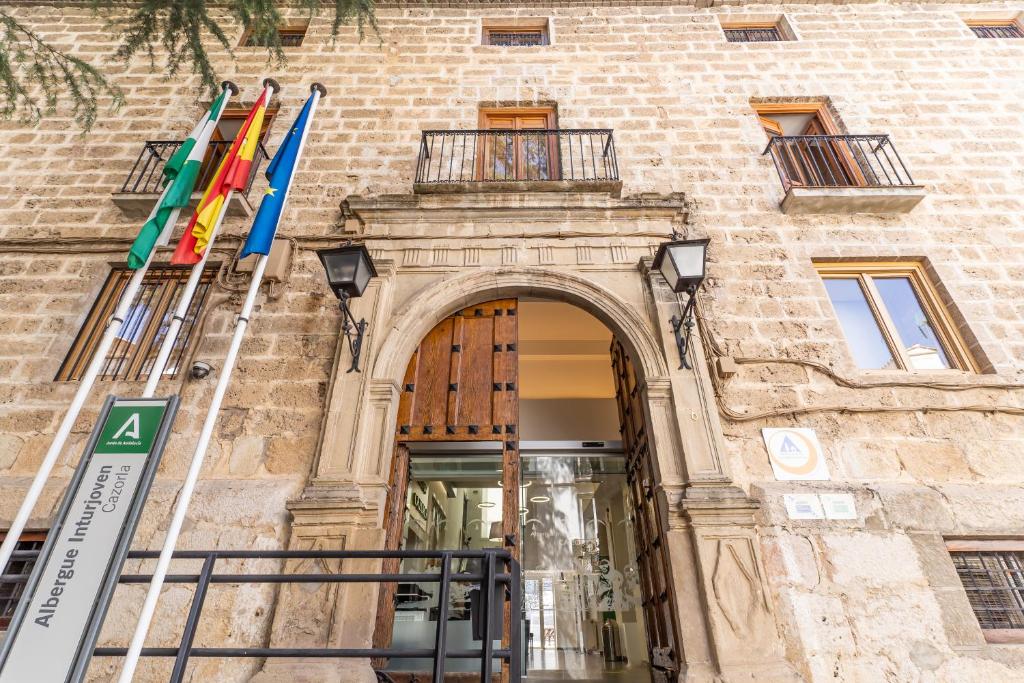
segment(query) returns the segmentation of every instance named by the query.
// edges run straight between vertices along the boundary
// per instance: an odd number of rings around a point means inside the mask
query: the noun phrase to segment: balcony
[[[423,131],[413,190],[418,193],[554,191],[559,192],[607,192],[617,197],[621,190],[612,129],[580,129],[516,130],[491,129],[479,130]]]
[[[786,214],[855,213],[908,213],[925,197],[924,187],[916,184],[887,135],[800,135],[772,137],[764,153],[771,155],[786,193],[780,207]]]
[[[166,161],[181,147],[182,141],[147,141],[120,190],[113,194],[113,199],[126,215],[133,217],[146,217],[162,192],[162,170]],[[203,192],[230,148],[232,140],[210,141],[192,197],[190,206],[194,208],[198,203]],[[249,216],[253,213],[253,206],[248,197],[252,184],[268,154],[261,142],[256,151],[250,174],[243,192],[234,194],[228,208],[228,215]]]

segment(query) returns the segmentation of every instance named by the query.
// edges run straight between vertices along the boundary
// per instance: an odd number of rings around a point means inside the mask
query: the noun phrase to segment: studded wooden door
[[[664,536],[667,526],[662,503],[657,494],[658,473],[651,456],[643,401],[634,368],[621,343],[614,339],[611,350],[621,434],[626,460],[627,481],[630,493],[629,507],[635,533],[638,568],[653,681],[673,683],[678,679],[679,669],[675,607],[668,548]]]
[[[478,304],[459,311],[439,323],[424,337],[409,363],[402,386],[396,426],[396,444],[385,514],[385,548],[400,549],[409,481],[409,458],[408,443],[430,441],[500,441],[503,445],[503,534],[506,546],[518,557],[519,511],[518,389],[517,299],[503,299]],[[375,646],[385,648],[390,641],[393,626],[395,585],[382,585],[374,638]],[[384,561],[383,572],[398,572],[399,561]]]

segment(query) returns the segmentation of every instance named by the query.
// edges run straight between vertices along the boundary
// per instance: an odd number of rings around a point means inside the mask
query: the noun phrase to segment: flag
[[[262,200],[241,254],[243,258],[254,253],[269,254],[283,209],[287,193],[297,164],[305,130],[308,124],[316,95],[311,95],[287,134],[265,172],[269,185]]]
[[[225,208],[225,202],[229,192],[245,188],[259,141],[266,109],[267,92],[265,89],[249,113],[227,153],[219,165],[176,248],[171,260],[172,265],[194,265],[201,260],[219,217]]]
[[[188,137],[166,163],[162,171],[164,193],[144,224],[129,251],[128,264],[130,268],[137,269],[144,266],[156,244],[166,244],[173,227],[168,220],[174,211],[188,205],[209,143],[228,98],[229,90],[225,89],[194,128]]]

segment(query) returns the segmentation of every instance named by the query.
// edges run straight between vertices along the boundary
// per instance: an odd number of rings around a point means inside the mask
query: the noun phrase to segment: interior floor
[[[645,667],[632,666],[622,663],[606,662],[601,654],[585,654],[569,651],[550,649],[533,648],[528,652],[526,680],[532,683],[543,683],[551,681],[575,681],[579,683],[621,683],[649,680],[649,670]]]

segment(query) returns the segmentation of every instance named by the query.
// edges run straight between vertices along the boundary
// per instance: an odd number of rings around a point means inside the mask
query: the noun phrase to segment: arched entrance
[[[610,672],[629,672],[630,680],[673,680],[679,669],[676,618],[658,486],[658,469],[649,450],[642,370],[664,371],[664,362],[638,315],[583,280],[545,273],[510,271],[481,284],[483,290],[457,297],[459,287],[471,284],[456,280],[445,289],[444,298],[462,307],[435,301],[430,317],[418,312],[432,296],[424,294],[397,317],[423,333],[392,334],[378,355],[374,376],[391,375],[404,347],[409,348],[395,424],[395,449],[385,521],[387,547],[508,547],[519,553],[524,569],[526,633],[528,680],[555,680],[566,676],[601,681]],[[401,585],[382,595],[375,641],[382,646],[390,637],[410,639],[430,617],[430,598],[413,585]],[[506,294],[502,299],[486,299],[490,291]]]

